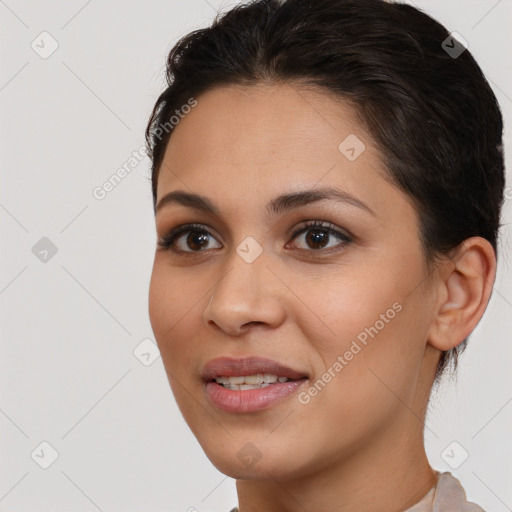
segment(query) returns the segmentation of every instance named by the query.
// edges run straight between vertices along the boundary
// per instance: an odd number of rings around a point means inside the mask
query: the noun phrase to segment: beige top
[[[417,503],[403,512],[485,512],[482,508],[475,504],[467,501],[465,492],[461,484],[458,479],[452,476],[450,472],[436,472],[439,478],[436,485],[430,489],[424,497]],[[235,507],[229,512],[239,512],[239,508]]]

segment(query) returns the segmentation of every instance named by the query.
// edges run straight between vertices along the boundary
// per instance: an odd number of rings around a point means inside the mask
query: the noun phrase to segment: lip
[[[260,374],[273,374],[279,376],[283,376],[293,380],[308,378],[308,375],[303,372],[293,369],[273,360],[266,358],[251,356],[252,357],[240,358],[221,357],[208,361],[201,372],[202,381],[209,382],[220,376],[244,376]]]
[[[224,357],[210,360],[204,367],[201,373],[204,383],[206,395],[212,404],[220,410],[231,413],[247,413],[267,409],[288,397],[298,392],[300,388],[308,382],[309,377],[304,373],[267,358],[255,357],[249,357],[241,359]],[[294,380],[281,383],[277,382],[264,388],[247,390],[230,390],[215,382],[215,377],[226,376],[235,376],[265,374],[265,373],[286,377]]]
[[[273,406],[277,403],[298,392],[300,388],[308,382],[308,379],[304,378],[303,379],[272,384],[267,387],[259,389],[243,390],[230,390],[213,381],[205,383],[206,393],[208,398],[214,406],[223,411],[230,413],[248,413],[267,409]]]

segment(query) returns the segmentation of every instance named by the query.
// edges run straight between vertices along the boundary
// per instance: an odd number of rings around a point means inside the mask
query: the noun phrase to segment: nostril
[[[249,322],[245,324],[244,323],[244,327],[246,325],[253,325],[251,324],[259,325],[263,323],[264,322],[258,321],[253,321]]]

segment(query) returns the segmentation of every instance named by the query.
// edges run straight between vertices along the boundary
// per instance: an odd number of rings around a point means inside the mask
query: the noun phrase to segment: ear
[[[435,307],[433,311],[434,317],[428,333],[428,343],[441,351],[447,351],[459,345],[474,329],[480,320],[487,306],[495,279],[496,273],[496,257],[492,245],[484,238],[475,236],[467,239],[456,248],[455,255],[441,263],[439,267],[440,278],[437,287],[438,292]]]

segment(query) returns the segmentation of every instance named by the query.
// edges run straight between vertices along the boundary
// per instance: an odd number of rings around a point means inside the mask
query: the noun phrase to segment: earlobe
[[[496,259],[494,250],[491,244],[481,237],[470,237],[459,245],[454,256],[440,264],[439,273],[439,293],[428,338],[428,343],[441,351],[447,351],[459,345],[474,329],[480,320],[487,306],[490,297],[496,274]]]

